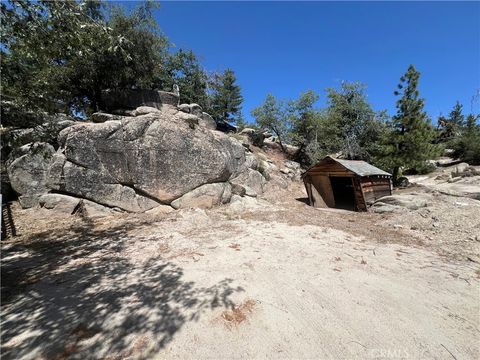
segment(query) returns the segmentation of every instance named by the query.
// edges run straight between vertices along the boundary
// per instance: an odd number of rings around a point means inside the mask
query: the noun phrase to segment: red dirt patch
[[[248,315],[252,313],[256,305],[257,304],[255,300],[250,299],[237,306],[230,310],[223,311],[220,317],[225,326],[230,329],[237,326],[247,320]]]

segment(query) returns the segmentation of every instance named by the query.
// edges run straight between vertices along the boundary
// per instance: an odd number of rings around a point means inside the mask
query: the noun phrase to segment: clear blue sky
[[[392,94],[400,77],[412,62],[421,73],[420,91],[426,102],[426,110],[434,120],[441,112],[448,113],[456,100],[462,102],[466,111],[470,112],[472,96],[480,90],[480,2],[239,2],[160,2],[161,6],[155,13],[161,29],[178,48],[190,48],[198,55],[207,70],[220,70],[231,68],[236,72],[244,98],[244,115],[251,120],[250,110],[262,102],[267,93],[286,98],[296,97],[303,90],[312,89],[321,94],[320,107],[326,102],[324,88],[338,86],[341,80],[358,81],[366,83],[369,100],[377,110],[384,109],[394,115],[396,97]],[[478,100],[473,110],[479,112]]]

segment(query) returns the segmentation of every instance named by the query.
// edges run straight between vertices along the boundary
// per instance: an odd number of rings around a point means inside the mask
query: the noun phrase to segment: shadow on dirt
[[[141,236],[130,237],[127,232],[129,228],[124,225],[100,231],[94,229],[93,225],[88,223],[53,235],[42,233],[19,244],[10,244],[2,250],[2,359],[39,358],[52,359],[77,358],[124,358],[132,356],[149,357],[167,344],[185,323],[198,320],[204,311],[220,307],[234,308],[230,296],[235,292],[244,291],[240,288],[231,288],[231,279],[226,279],[210,287],[197,287],[194,282],[184,280],[183,269],[173,263],[157,258],[151,258],[141,262],[117,255],[128,243],[143,241]]]

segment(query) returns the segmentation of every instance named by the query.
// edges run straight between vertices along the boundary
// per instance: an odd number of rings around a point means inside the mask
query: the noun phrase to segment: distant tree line
[[[73,1],[18,0],[1,3],[1,107],[2,125],[12,127],[31,127],[43,121],[44,115],[60,112],[85,118],[101,108],[103,89],[156,89],[172,91],[174,84],[180,87],[180,103],[197,103],[218,121],[235,122],[240,129],[246,125],[242,112],[243,98],[234,71],[230,69],[219,72],[207,72],[191,50],[174,48],[168,39],[161,31],[153,16],[157,3],[146,1],[127,14],[122,7],[107,2],[94,0]],[[272,131],[284,150],[287,143],[298,146],[297,160],[307,167],[328,154],[340,154],[349,159],[362,159],[391,171],[396,179],[404,173],[426,172],[431,168],[427,161],[440,155],[445,148],[452,149],[453,156],[473,164],[480,164],[480,137],[479,116],[472,114],[465,115],[461,104],[457,102],[448,116],[440,116],[435,128],[424,110],[424,101],[418,90],[419,72],[411,65],[401,78],[395,93],[398,97],[396,115],[390,118],[385,111],[375,111],[367,99],[365,86],[360,83],[343,82],[339,88],[326,89],[327,107],[319,109],[315,105],[320,96],[310,89],[293,100],[278,99],[269,93],[264,102],[251,111],[257,126]]]
[[[127,14],[122,7],[107,2],[94,0],[74,1],[45,1],[16,0],[1,3],[2,26],[1,31],[1,49],[2,97],[2,122],[4,126],[28,127],[42,120],[42,114],[61,112],[86,116],[100,109],[102,89],[157,89],[171,91],[175,83],[180,87],[181,103],[198,103],[215,117],[233,122],[240,118],[243,99],[233,71],[229,69],[219,73],[208,73],[192,51],[183,49],[175,50],[154,19],[152,12],[159,4],[150,1],[144,2]]]
[[[396,182],[403,173],[425,173],[433,169],[428,161],[441,155],[447,147],[453,151],[453,156],[473,164],[480,164],[480,126],[478,122],[479,116],[471,114],[466,117],[462,111],[462,105],[457,102],[448,117],[440,116],[436,129],[432,124],[430,119],[424,110],[424,100],[419,96],[418,85],[420,74],[412,64],[402,77],[394,93],[398,97],[396,115],[390,118],[385,111],[375,111],[367,99],[364,84],[343,82],[338,89],[327,88],[327,107],[320,110],[314,106],[320,96],[310,89],[293,100],[276,99],[272,94],[268,94],[264,102],[251,111],[258,127],[267,129],[275,135],[283,150],[285,142],[298,146],[297,160],[307,167],[328,154],[337,154],[351,160],[365,160],[391,172]]]

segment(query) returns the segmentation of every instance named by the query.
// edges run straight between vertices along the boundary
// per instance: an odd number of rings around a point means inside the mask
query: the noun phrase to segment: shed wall
[[[320,175],[315,175],[310,177],[310,180],[312,184],[312,196],[316,192],[322,198],[317,201],[314,199],[313,207],[325,207],[325,205],[329,207],[335,207],[335,202],[330,180],[328,176]],[[317,190],[314,193],[313,189]]]
[[[362,188],[366,203],[369,205],[371,204],[381,197],[391,195],[391,186],[389,178],[373,177],[365,177],[360,180]]]

